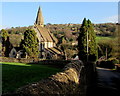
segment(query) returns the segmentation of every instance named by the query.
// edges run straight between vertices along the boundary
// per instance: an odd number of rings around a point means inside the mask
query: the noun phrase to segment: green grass
[[[2,63],[2,85],[3,83],[2,87],[3,93],[10,92],[10,91],[14,91],[18,88],[22,86],[26,85],[30,83],[40,81],[41,79],[49,77],[51,75],[61,71],[61,69],[60,69],[49,67],[46,65],[29,64],[19,63],[13,63],[4,62],[0,63],[1,65]]]
[[[97,43],[101,41],[102,39],[102,41],[105,40],[105,41],[108,40],[112,40],[116,38],[111,36],[104,37],[106,36],[96,36],[96,39]]]
[[[97,43],[98,42],[101,40],[113,40],[115,38],[110,36],[109,37],[99,36],[97,36],[96,39]]]

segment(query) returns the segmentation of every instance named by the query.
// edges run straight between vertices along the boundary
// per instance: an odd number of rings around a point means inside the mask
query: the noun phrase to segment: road
[[[88,93],[91,93],[87,96],[120,96],[120,72],[116,72],[115,70],[106,69],[102,68],[97,68],[97,73],[96,84],[95,82],[93,88],[92,86],[90,91],[92,91]]]

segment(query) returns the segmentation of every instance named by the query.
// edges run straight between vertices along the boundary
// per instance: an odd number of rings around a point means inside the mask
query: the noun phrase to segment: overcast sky
[[[73,2],[75,3],[71,2],[55,2],[19,2],[13,3],[15,2],[5,2],[3,3],[2,4],[2,15],[1,14],[0,16],[2,16],[2,29],[3,28],[15,27],[22,26],[20,27],[25,26],[33,25],[35,21],[39,5],[40,6],[41,6],[44,19],[45,24],[49,23],[56,24],[63,24],[72,23],[81,24],[84,17],[91,20],[94,23],[104,23],[111,22],[116,23],[118,20],[118,3],[116,2]]]

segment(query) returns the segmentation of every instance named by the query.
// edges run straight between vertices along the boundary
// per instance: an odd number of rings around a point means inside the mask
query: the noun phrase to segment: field
[[[61,71],[61,69],[49,67],[46,65],[29,64],[17,63],[12,63],[5,62],[1,63],[0,64],[2,64],[2,87],[3,93],[4,93],[8,92],[13,91],[22,86],[33,82],[36,82],[44,78],[46,78],[51,75]]]
[[[96,39],[97,43],[98,42],[101,40],[112,40],[116,38],[113,37],[109,37],[111,36],[107,37],[101,36],[97,36]]]

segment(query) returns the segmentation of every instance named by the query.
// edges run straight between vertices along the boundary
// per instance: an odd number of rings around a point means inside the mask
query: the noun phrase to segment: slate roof
[[[52,32],[51,34],[50,32],[47,28],[43,27],[40,26],[35,24],[34,27],[35,25],[35,27],[39,32],[40,33],[42,38],[43,38],[44,42],[53,42],[57,43],[59,41],[53,36]]]
[[[61,52],[58,48],[54,47],[50,48],[45,49],[47,50],[54,54],[61,54]]]

